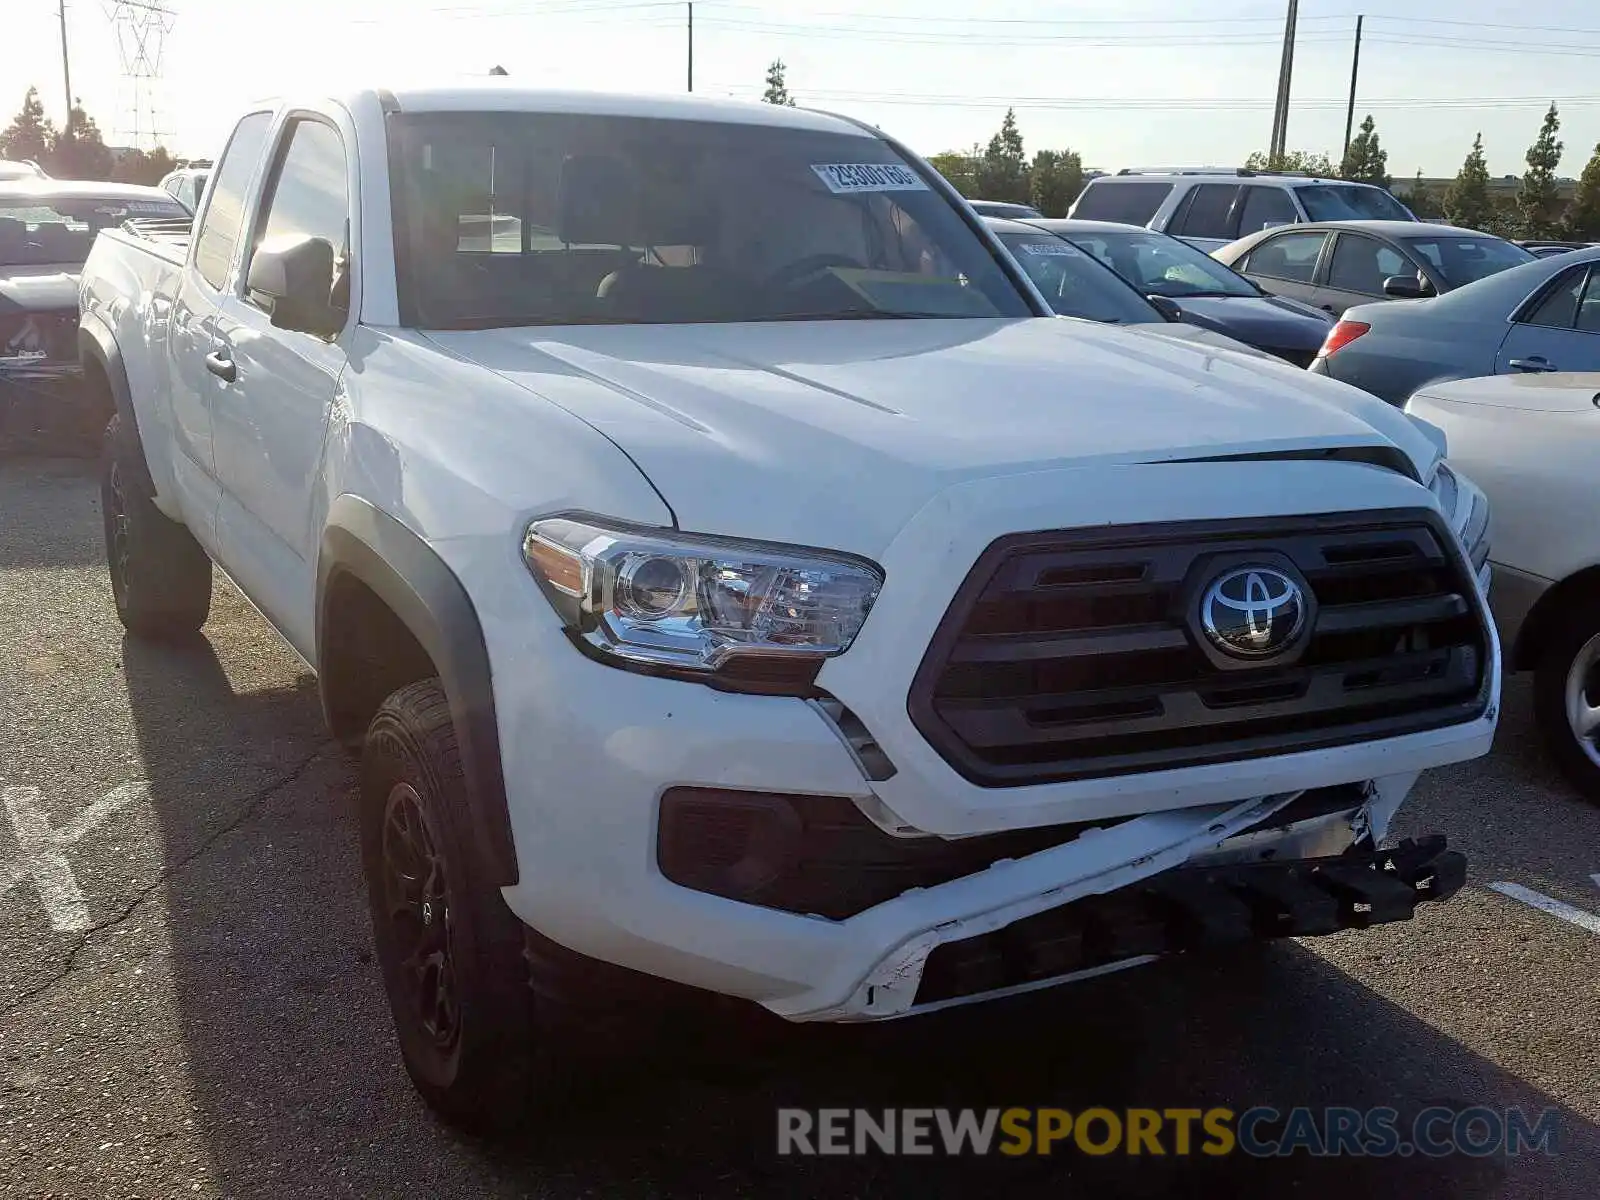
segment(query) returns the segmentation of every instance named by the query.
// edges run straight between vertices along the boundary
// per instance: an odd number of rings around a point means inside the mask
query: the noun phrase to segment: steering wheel
[[[863,269],[863,264],[845,255],[833,253],[820,253],[803,258],[778,269],[769,276],[767,282],[769,286],[788,288],[797,287],[833,267]]]

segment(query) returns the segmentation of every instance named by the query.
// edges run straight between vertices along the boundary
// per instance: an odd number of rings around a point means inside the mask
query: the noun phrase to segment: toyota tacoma
[[[1482,494],[1442,462],[1442,437],[1383,402],[1280,363],[1057,316],[970,207],[921,159],[875,128],[834,115],[759,104],[543,92],[489,83],[264,103],[238,120],[191,228],[134,220],[100,235],[82,275],[80,357],[109,405],[102,497],[112,596],[132,636],[191,637],[206,621],[216,563],[317,675],[331,733],[360,757],[360,837],[375,940],[405,1065],[430,1104],[460,1122],[493,1121],[660,985],[748,1001],[795,1022],[899,1018],[1248,939],[1322,934],[1404,919],[1461,887],[1465,862],[1437,834],[1391,844],[1389,824],[1421,771],[1483,755],[1496,725],[1501,661],[1483,601],[1488,512]]]

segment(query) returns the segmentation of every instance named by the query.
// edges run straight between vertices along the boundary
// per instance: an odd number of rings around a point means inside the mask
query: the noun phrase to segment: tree
[[[1247,159],[1244,165],[1247,170],[1268,173],[1285,172],[1332,178],[1337,175],[1330,158],[1327,154],[1296,150],[1286,152],[1275,159],[1265,152],[1259,151],[1253,152]]]
[[[1369,113],[1361,124],[1359,134],[1353,138],[1347,150],[1340,168],[1340,174],[1343,179],[1367,183],[1388,189],[1392,181],[1387,172],[1387,152],[1381,148],[1373,117]]]
[[[1600,240],[1600,144],[1597,144],[1593,154],[1578,180],[1576,192],[1566,212],[1563,223],[1565,236],[1577,240]]]
[[[794,106],[795,102],[786,87],[785,73],[786,67],[780,58],[769,66],[765,79],[766,85],[763,100],[770,104],[782,106]]]
[[[1545,115],[1538,137],[1525,155],[1527,166],[1517,198],[1522,236],[1530,238],[1550,237],[1559,229],[1559,205],[1555,177],[1564,146],[1556,137],[1560,124],[1557,107],[1553,102]]]
[[[112,181],[149,185],[154,185],[175,168],[175,160],[164,147],[157,146],[153,151],[147,152],[137,149],[126,152],[114,163],[111,174]]]
[[[1405,202],[1415,216],[1423,220],[1444,216],[1441,201],[1427,187],[1423,181],[1420,168],[1405,197]]]
[[[1480,132],[1476,136],[1472,147],[1455,179],[1447,190],[1444,200],[1444,214],[1451,224],[1471,229],[1486,229],[1495,213],[1488,188],[1488,175]]]
[[[1030,199],[1027,167],[1022,136],[1018,130],[1013,109],[1008,109],[1000,129],[990,140],[976,168],[976,184],[980,198],[1028,204]]]
[[[977,196],[976,167],[979,157],[976,146],[970,152],[947,151],[933,156],[928,161],[961,195],[969,198]]]
[[[1046,217],[1063,217],[1084,186],[1083,168],[1080,154],[1070,150],[1060,152],[1041,150],[1035,154],[1029,177],[1031,203]]]
[[[48,159],[49,171],[58,178],[84,180],[105,180],[111,177],[112,157],[94,120],[86,114],[80,101],[75,101],[67,127],[56,137]]]
[[[48,157],[56,139],[56,133],[52,122],[45,118],[42,104],[38,98],[37,87],[28,87],[21,110],[0,134],[0,157],[15,160],[30,160],[41,163]]]

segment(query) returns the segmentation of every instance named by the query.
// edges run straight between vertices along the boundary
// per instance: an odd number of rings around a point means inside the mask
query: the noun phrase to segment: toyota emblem
[[[1306,622],[1307,602],[1301,586],[1283,571],[1260,564],[1230,569],[1213,580],[1202,596],[1199,613],[1201,626],[1210,640],[1223,652],[1242,659],[1264,658],[1280,653],[1294,642]]]

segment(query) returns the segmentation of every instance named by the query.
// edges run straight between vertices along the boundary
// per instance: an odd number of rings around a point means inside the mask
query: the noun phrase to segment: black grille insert
[[[948,762],[974,783],[1003,786],[1110,775],[1306,749],[1415,731],[1471,719],[1486,703],[1488,645],[1475,585],[1449,531],[1430,509],[1300,518],[1151,525],[1009,536],[988,547],[958,592],[918,671],[908,703],[914,725]],[[1255,554],[1292,564],[1314,594],[1315,623],[1297,654],[1260,663],[1223,664],[1202,649],[1196,629],[1195,597],[1222,564]]]

